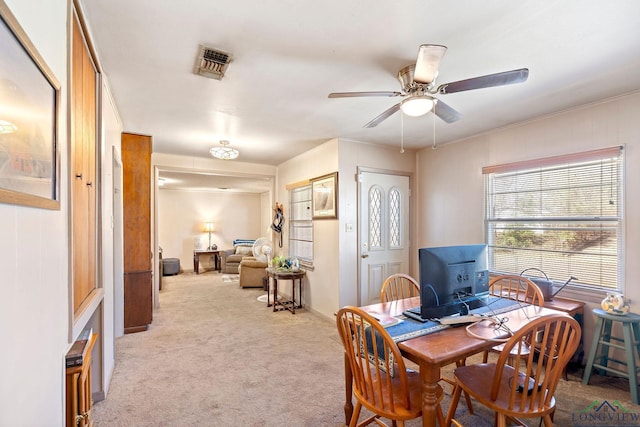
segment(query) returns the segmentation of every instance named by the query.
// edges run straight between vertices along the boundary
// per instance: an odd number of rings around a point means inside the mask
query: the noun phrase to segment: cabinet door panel
[[[96,205],[96,122],[96,96],[98,73],[86,43],[77,17],[74,13],[72,27],[72,50],[71,73],[72,77],[70,97],[71,108],[70,113],[71,125],[70,129],[71,181],[72,248],[73,278],[73,304],[75,313],[96,287],[96,238],[97,234]]]
[[[122,133],[123,186],[123,221],[124,243],[123,251],[124,263],[124,329],[125,333],[144,331],[152,320],[152,304],[153,298],[152,289],[151,224],[151,160],[152,140],[150,136],[126,133]]]
[[[151,270],[151,250],[150,235],[151,231],[150,216],[151,208],[150,204],[151,162],[151,137],[142,135],[122,133],[123,188],[123,196],[124,210],[123,214],[124,230],[124,272]]]
[[[148,325],[152,322],[152,271],[145,271],[143,272],[130,272],[124,274],[124,298],[125,302],[124,321],[124,325],[125,333],[139,332],[146,330]]]

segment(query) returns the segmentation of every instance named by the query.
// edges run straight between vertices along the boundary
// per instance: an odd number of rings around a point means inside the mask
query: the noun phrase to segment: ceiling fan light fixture
[[[421,116],[426,114],[432,110],[434,105],[434,98],[427,96],[415,96],[404,100],[400,105],[400,109],[401,109],[403,113],[409,116],[416,117]]]
[[[222,140],[220,142],[220,146],[214,147],[210,149],[210,154],[215,158],[223,160],[231,160],[236,159],[239,155],[239,151],[236,149],[228,146],[230,141]]]

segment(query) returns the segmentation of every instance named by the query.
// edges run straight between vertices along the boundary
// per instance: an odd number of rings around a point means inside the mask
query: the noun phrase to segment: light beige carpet
[[[239,274],[224,274],[220,277],[222,277],[222,280],[224,283],[239,282]]]
[[[116,342],[117,360],[107,399],[94,405],[93,414],[96,427],[122,426],[344,426],[343,352],[333,320],[322,318],[306,310],[298,310],[295,315],[285,311],[275,313],[255,298],[265,293],[260,289],[240,289],[236,283],[224,283],[220,273],[208,272],[198,275],[187,273],[163,278],[163,288],[160,294],[160,308],[155,311],[153,323],[148,331],[124,336]],[[593,382],[604,386],[583,386],[580,381],[582,372],[570,373],[570,382],[561,381],[557,394],[558,406],[555,421],[558,426],[575,426],[572,416],[595,400],[620,401],[629,411],[640,412],[637,406],[630,404],[627,382],[595,376]],[[476,415],[467,415],[465,405],[461,402],[457,418],[465,426],[491,426],[493,421],[492,415],[476,403]],[[407,426],[420,426],[420,420],[413,420]],[[450,398],[446,395],[444,405],[445,412]],[[532,420],[531,425],[538,426],[538,420]],[[444,388],[449,394],[451,388],[445,384]]]

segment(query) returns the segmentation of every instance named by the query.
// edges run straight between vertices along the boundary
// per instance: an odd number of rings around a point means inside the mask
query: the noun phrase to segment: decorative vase
[[[298,272],[300,269],[299,265],[299,261],[297,258],[293,258],[291,264],[291,271],[294,272]]]
[[[601,305],[602,309],[611,314],[622,315],[626,314],[629,310],[629,306],[627,302],[622,294],[618,292],[611,292],[602,300]]]

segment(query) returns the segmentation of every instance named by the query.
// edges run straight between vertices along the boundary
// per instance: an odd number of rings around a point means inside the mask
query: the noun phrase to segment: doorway
[[[358,190],[359,206],[359,252],[360,260],[359,305],[366,305],[380,302],[380,293],[383,281],[390,275],[397,273],[410,273],[410,176],[399,173],[360,169],[358,174],[359,182]]]

